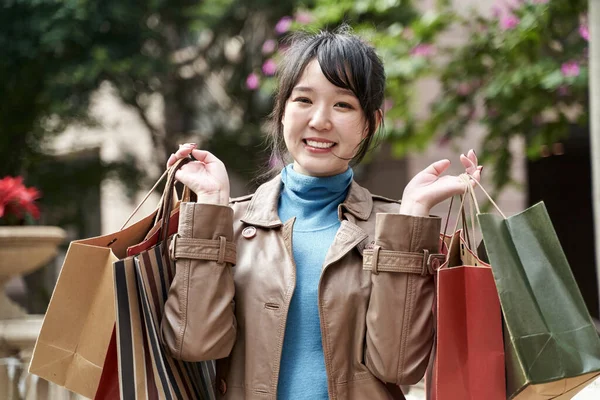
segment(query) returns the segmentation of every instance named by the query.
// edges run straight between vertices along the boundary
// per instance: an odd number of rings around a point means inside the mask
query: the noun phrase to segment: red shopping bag
[[[427,399],[432,400],[506,400],[505,375],[505,365],[502,324],[502,318],[499,300],[490,266],[479,259],[470,248],[460,230],[452,236],[444,236],[444,243],[449,246],[447,261],[441,266],[436,275],[437,300],[436,305],[436,338],[434,348],[433,361],[428,372],[427,387]]]

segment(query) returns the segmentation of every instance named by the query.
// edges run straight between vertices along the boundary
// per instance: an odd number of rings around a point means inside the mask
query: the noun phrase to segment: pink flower
[[[570,62],[563,63],[561,67],[561,71],[564,76],[567,77],[574,77],[579,75],[580,73],[580,67],[578,63],[574,61],[568,61]]]
[[[262,69],[263,73],[267,76],[273,76],[277,70],[277,66],[274,60],[273,59],[269,59],[263,63]]]
[[[259,77],[258,75],[254,73],[250,73],[247,78],[246,81],[246,87],[250,90],[255,90],[259,87],[260,81]]]
[[[278,34],[282,34],[286,32],[290,29],[292,22],[292,18],[288,16],[283,16],[277,23],[275,27],[275,32]]]
[[[264,42],[262,48],[262,53],[266,55],[274,52],[276,47],[276,43],[275,40],[269,39]]]
[[[492,8],[492,15],[496,18],[500,18],[500,17],[502,14],[502,10],[499,6],[495,5]]]
[[[456,91],[460,96],[465,96],[469,95],[472,91],[473,88],[472,87],[469,83],[465,82],[462,82],[457,86]]]
[[[588,24],[581,24],[579,28],[579,32],[581,36],[584,40],[589,41],[589,27],[586,25]]]
[[[520,19],[514,15],[511,15],[513,14],[502,17],[500,20],[500,25],[501,29],[505,30],[509,30],[513,29],[520,23]]]
[[[295,15],[295,21],[303,25],[311,23],[313,21],[313,17],[312,16],[309,12],[305,11],[298,11]]]
[[[433,46],[429,44],[419,44],[412,49],[410,53],[413,56],[427,57],[432,55],[436,52]]]
[[[557,92],[560,97],[564,97],[569,95],[570,93],[569,87],[565,85],[560,85],[562,86],[558,87]]]
[[[393,99],[390,98],[386,98],[384,101],[384,112],[386,112],[392,109],[394,105],[394,103]]]

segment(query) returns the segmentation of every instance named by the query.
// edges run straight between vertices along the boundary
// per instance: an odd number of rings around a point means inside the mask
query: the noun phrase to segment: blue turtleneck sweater
[[[328,399],[327,380],[322,344],[318,306],[318,285],[325,257],[340,225],[337,212],[338,205],[346,198],[354,173],[350,168],[344,173],[329,177],[314,177],[303,175],[294,171],[292,165],[288,165],[281,174],[283,184],[278,209],[280,219],[285,222],[291,218],[297,217],[293,227],[292,242],[293,255],[296,266],[296,285],[288,312],[281,360],[277,394],[278,400],[324,400]]]

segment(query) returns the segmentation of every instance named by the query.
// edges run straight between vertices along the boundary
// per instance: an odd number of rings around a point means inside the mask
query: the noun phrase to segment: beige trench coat
[[[187,203],[181,205],[178,235],[171,245],[177,272],[169,293],[162,324],[163,340],[174,357],[186,360],[218,360],[216,387],[224,399],[276,399],[279,369],[288,308],[295,288],[295,267],[291,245],[294,220],[280,222],[277,211],[282,179],[278,177],[259,187],[255,194],[232,200],[230,206]],[[318,289],[318,304],[329,395],[330,399],[403,399],[396,385],[415,384],[424,374],[432,348],[434,323],[432,313],[434,294],[432,270],[444,258],[437,254],[441,219],[434,217],[415,217],[398,214],[400,203],[371,194],[353,181],[347,199],[337,208],[341,225],[324,261]]]

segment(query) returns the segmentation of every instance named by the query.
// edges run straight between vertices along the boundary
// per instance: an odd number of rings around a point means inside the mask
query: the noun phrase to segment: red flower
[[[35,219],[39,219],[40,215],[40,211],[35,202],[42,194],[37,189],[32,187],[28,188],[24,186],[22,177],[12,177],[8,176],[0,180],[0,218],[13,216],[20,220],[27,214],[31,215]]]

